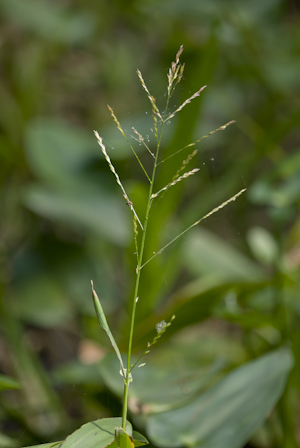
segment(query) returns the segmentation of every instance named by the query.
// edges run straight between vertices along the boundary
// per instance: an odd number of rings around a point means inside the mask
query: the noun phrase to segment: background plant
[[[172,249],[163,279],[159,265],[153,260],[143,293],[145,307],[138,310],[137,350],[144,348],[156,323],[167,313],[178,315],[165,338],[170,352],[156,355],[159,365],[174,357],[173,336],[181,348],[187,338],[195,341],[198,328],[188,326],[204,322],[200,328],[207,352],[195,355],[197,349],[181,350],[187,371],[216,359],[221,352],[229,361],[228,369],[271,350],[284,341],[290,340],[296,362],[285,393],[269,424],[252,440],[252,444],[272,446],[297,446],[299,375],[298,285],[299,179],[298,145],[299,97],[298,57],[299,53],[299,9],[295,2],[168,2],[127,2],[125,11],[122,2],[104,6],[94,1],[69,5],[55,2],[41,2],[38,15],[35,2],[26,1],[29,12],[24,13],[24,1],[1,1],[1,169],[1,314],[2,328],[1,367],[3,372],[20,379],[23,385],[22,393],[2,394],[2,431],[19,441],[20,445],[59,438],[87,421],[100,416],[120,415],[120,403],[99,380],[99,372],[92,360],[101,355],[106,342],[104,335],[99,352],[99,331],[87,290],[91,276],[121,345],[124,350],[128,325],[127,314],[121,305],[131,293],[130,273],[135,269],[121,248],[128,247],[131,223],[119,196],[119,192],[96,148],[89,130],[95,128],[115,148],[113,161],[135,204],[144,204],[143,187],[136,175],[130,152],[107,117],[106,103],[114,104],[114,110],[126,129],[125,118],[144,135],[151,117],[145,114],[147,98],[139,90],[133,73],[138,66],[145,75],[147,84],[160,103],[166,68],[181,42],[185,46],[186,76],[174,104],[179,104],[200,85],[209,84],[209,93],[180,114],[176,123],[166,126],[165,154],[186,143],[233,119],[237,121],[235,127],[202,141],[196,165],[201,167],[201,175],[192,178],[183,193],[179,185],[168,192],[169,200],[165,208],[158,203],[153,237],[174,235],[244,186],[242,175],[248,188],[247,202],[241,201],[208,221],[197,234],[183,240]],[[179,169],[174,157],[169,166],[170,171]],[[173,205],[180,211],[168,222]],[[229,349],[219,342],[218,334],[223,342],[230,338]],[[165,403],[153,403],[156,407],[163,408]],[[189,328],[189,336],[179,331]]]

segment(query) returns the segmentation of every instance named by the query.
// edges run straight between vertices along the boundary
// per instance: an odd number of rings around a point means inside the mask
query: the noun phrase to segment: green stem
[[[151,205],[152,201],[151,197],[153,190],[154,182],[156,173],[156,169],[158,165],[158,159],[160,146],[164,124],[170,98],[170,96],[168,96],[161,127],[158,139],[157,140],[157,146],[151,181],[149,188],[149,191],[147,205],[145,219],[143,229],[140,251],[138,258],[138,264],[136,270],[136,279],[131,318],[130,332],[129,336],[128,353],[127,364],[126,377],[124,381],[123,406],[122,417],[122,427],[125,431],[126,427],[127,414],[128,406],[128,394],[130,381],[130,364],[132,348],[134,326],[139,287],[141,270],[143,259],[144,250],[146,238],[147,228]]]

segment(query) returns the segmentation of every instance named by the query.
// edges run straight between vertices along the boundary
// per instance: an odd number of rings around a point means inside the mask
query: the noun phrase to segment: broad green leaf
[[[113,448],[134,448],[134,444],[131,438],[126,432],[123,428],[116,428],[115,431],[115,440],[110,444],[106,447]]]
[[[95,363],[89,364],[84,363],[78,360],[73,360],[60,365],[52,370],[51,376],[56,384],[60,384],[85,385],[96,385],[98,389],[102,383],[101,378],[99,378],[99,371]]]
[[[61,442],[52,442],[38,445],[23,447],[26,448],[59,448],[61,447],[63,442],[59,441]]]
[[[27,187],[24,194],[23,201],[28,208],[39,215],[60,222],[65,223],[76,228],[81,227],[89,230],[97,234],[102,234],[111,241],[120,245],[126,245],[130,237],[130,229],[129,212],[126,216],[127,209],[125,201],[122,198],[118,199],[114,195],[99,188],[94,189],[84,188],[83,183],[78,183],[77,187],[71,190],[49,189],[37,184]]]
[[[14,389],[19,389],[20,387],[20,383],[14,379],[5,375],[0,374],[0,392],[1,390]]]
[[[181,288],[168,298],[159,314],[149,316],[141,321],[136,323],[135,332],[136,341],[135,345],[138,349],[142,349],[148,343],[149,335],[155,326],[157,322],[175,314],[176,318],[164,336],[164,340],[166,340],[180,329],[189,325],[200,322],[209,317],[213,313],[215,308],[220,302],[226,294],[232,291],[238,296],[248,294],[259,290],[265,286],[266,281],[246,281],[227,281],[216,273],[211,273],[200,277]]]
[[[149,417],[147,424],[147,432],[151,440],[160,447],[199,446],[203,448],[241,448],[264,422],[280,397],[284,389],[288,374],[292,367],[293,363],[292,355],[288,349],[282,349],[267,354],[236,369],[215,385],[188,405],[181,408]]]
[[[134,444],[131,438],[124,429],[120,427],[121,428],[116,428],[115,432],[116,436],[117,448],[134,448]]]
[[[125,379],[126,375],[121,354],[107,322],[101,303],[95,291],[93,286],[93,282],[91,280],[92,288],[92,294],[96,313],[100,326],[105,330],[115,351],[120,363],[123,378]]]
[[[132,448],[142,446],[143,446],[150,443],[149,442],[144,436],[134,430],[131,438],[126,431],[125,432],[123,428],[116,428],[115,431],[115,440],[110,444],[106,447],[113,448]]]
[[[60,447],[64,448],[103,448],[112,443],[115,439],[115,429],[121,427],[122,419],[120,418],[108,418],[106,419],[101,419],[90,422],[84,425],[80,428],[67,437]],[[129,436],[132,436],[132,428],[131,424],[127,421],[126,432]]]
[[[191,399],[195,394],[209,386],[211,383],[225,366],[224,359],[218,359],[210,366],[199,367],[189,370],[185,364],[180,368],[172,362],[167,352],[166,355],[170,360],[170,366],[159,366],[159,363],[153,363],[145,357],[146,365],[135,370],[134,375],[134,380],[130,386],[130,401],[129,406],[133,412],[138,409],[147,414],[161,412],[181,406]],[[118,368],[115,358],[110,355],[100,362],[100,370],[101,376],[107,386],[121,397],[123,392],[122,385],[117,374]]]
[[[40,272],[35,272],[31,275],[29,274],[14,287],[15,300],[14,315],[26,322],[46,328],[52,327],[56,325],[60,325],[69,320],[72,312],[70,306],[62,289],[57,281],[50,275],[44,271]]]
[[[250,228],[247,235],[247,239],[251,250],[258,260],[263,263],[267,264],[274,263],[278,259],[279,253],[279,248],[277,243],[275,239],[268,230],[262,227],[256,226]]]
[[[209,273],[213,273],[218,277],[225,280],[257,280],[263,276],[260,267],[219,237],[206,229],[202,228],[197,228],[189,233],[186,237],[183,247],[183,255],[186,266],[194,273],[200,275]]]
[[[29,123],[26,128],[25,139],[25,156],[32,173],[34,173],[35,177],[50,184],[57,185],[56,183],[65,184],[67,179],[72,175],[78,176],[78,172],[84,167],[86,163],[98,156],[99,152],[92,132],[90,133],[83,129],[73,126],[62,120],[44,117],[39,117]]]
[[[193,399],[195,395],[209,387],[224,374],[224,370],[245,361],[246,356],[241,344],[234,339],[224,334],[219,334],[196,327],[188,329],[170,340],[165,344],[159,347],[153,347],[149,355],[144,358],[145,366],[135,369],[134,380],[130,386],[130,395],[131,399],[129,404],[133,412],[138,409],[147,414],[161,412],[181,406]],[[101,378],[110,389],[121,397],[123,390],[118,373],[118,366],[117,359],[112,354],[108,354],[99,364]]]
[[[135,447],[142,446],[150,443],[149,442],[149,441],[141,434],[136,431],[133,431],[132,438]]]
[[[295,152],[288,155],[282,155],[281,159],[269,171],[259,178],[253,184],[249,190],[249,197],[252,202],[259,204],[265,204],[280,208],[290,207],[293,204],[299,200],[299,187],[300,183],[299,179],[300,165],[299,148],[295,148]],[[299,122],[299,117],[297,117],[295,121]]]

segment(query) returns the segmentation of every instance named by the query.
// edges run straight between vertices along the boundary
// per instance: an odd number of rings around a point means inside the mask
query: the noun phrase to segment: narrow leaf
[[[126,375],[121,354],[107,322],[104,312],[99,299],[94,289],[93,285],[93,281],[91,281],[92,289],[92,294],[96,313],[100,326],[104,329],[108,336],[115,351],[120,362],[122,373],[123,378],[126,379]]]

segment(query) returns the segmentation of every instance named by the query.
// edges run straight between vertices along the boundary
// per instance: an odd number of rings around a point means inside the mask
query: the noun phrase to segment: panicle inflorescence
[[[196,148],[182,161],[181,166],[168,184],[155,193],[153,192],[156,176],[156,171],[159,165],[180,152],[195,145],[204,139],[218,131],[226,129],[233,121],[229,122],[176,151],[164,159],[159,161],[159,155],[164,125],[194,99],[198,97],[207,86],[202,87],[187,99],[173,112],[169,113],[169,101],[177,85],[182,80],[184,69],[184,64],[180,64],[180,57],[183,51],[183,47],[181,45],[167,74],[168,79],[166,104],[162,115],[156,104],[156,100],[150,92],[139,69],[137,73],[141,84],[146,93],[151,104],[156,140],[156,150],[154,155],[145,141],[149,142],[149,137],[144,138],[142,134],[132,127],[134,135],[128,135],[132,139],[128,138],[112,108],[108,106],[111,115],[118,129],[126,140],[150,183],[143,227],[134,208],[108,155],[102,139],[96,131],[94,132],[103,154],[121,189],[124,197],[133,214],[133,228],[135,251],[137,258],[135,290],[133,300],[130,328],[127,363],[127,369],[124,368],[122,358],[101,310],[98,313],[101,324],[110,338],[121,364],[121,374],[124,379],[124,401],[122,417],[122,428],[126,427],[128,392],[129,384],[132,380],[131,373],[135,367],[142,367],[145,363],[139,364],[140,359],[150,351],[150,347],[156,343],[171,324],[175,316],[173,315],[169,323],[163,320],[156,324],[156,334],[151,343],[147,343],[147,349],[139,358],[134,365],[130,364],[135,319],[135,315],[139,292],[140,276],[141,270],[154,258],[160,254],[168,247],[192,228],[236,199],[246,190],[244,189],[225,201],[188,227],[156,252],[146,261],[143,260],[147,226],[153,199],[176,184],[198,172],[200,168],[195,168],[182,174],[188,164],[198,152]],[[151,179],[132,145],[133,140],[144,146],[154,159]],[[139,238],[137,222],[142,230],[141,238]],[[98,299],[93,289],[93,296]],[[158,133],[158,123],[160,127]]]
[[[108,108],[114,121],[116,124],[118,129],[125,138],[127,138],[117,118],[115,114],[114,113],[113,109],[108,105],[107,106]]]
[[[176,55],[175,62],[172,62],[168,72],[167,79],[168,77],[168,93],[169,97],[171,96],[177,84],[181,81],[183,74],[185,64],[180,65],[179,59],[183,51],[183,45],[181,45]]]
[[[138,359],[135,363],[135,364],[131,366],[130,372],[132,372],[135,367],[136,366],[141,367],[145,365],[145,363],[138,365],[138,364],[143,357],[150,352],[150,347],[157,343],[157,342],[167,329],[172,323],[176,316],[174,315],[173,315],[168,323],[164,320],[161,321],[156,324],[155,328],[157,332],[156,336],[153,339],[151,343],[149,341],[147,344],[147,349]]]

